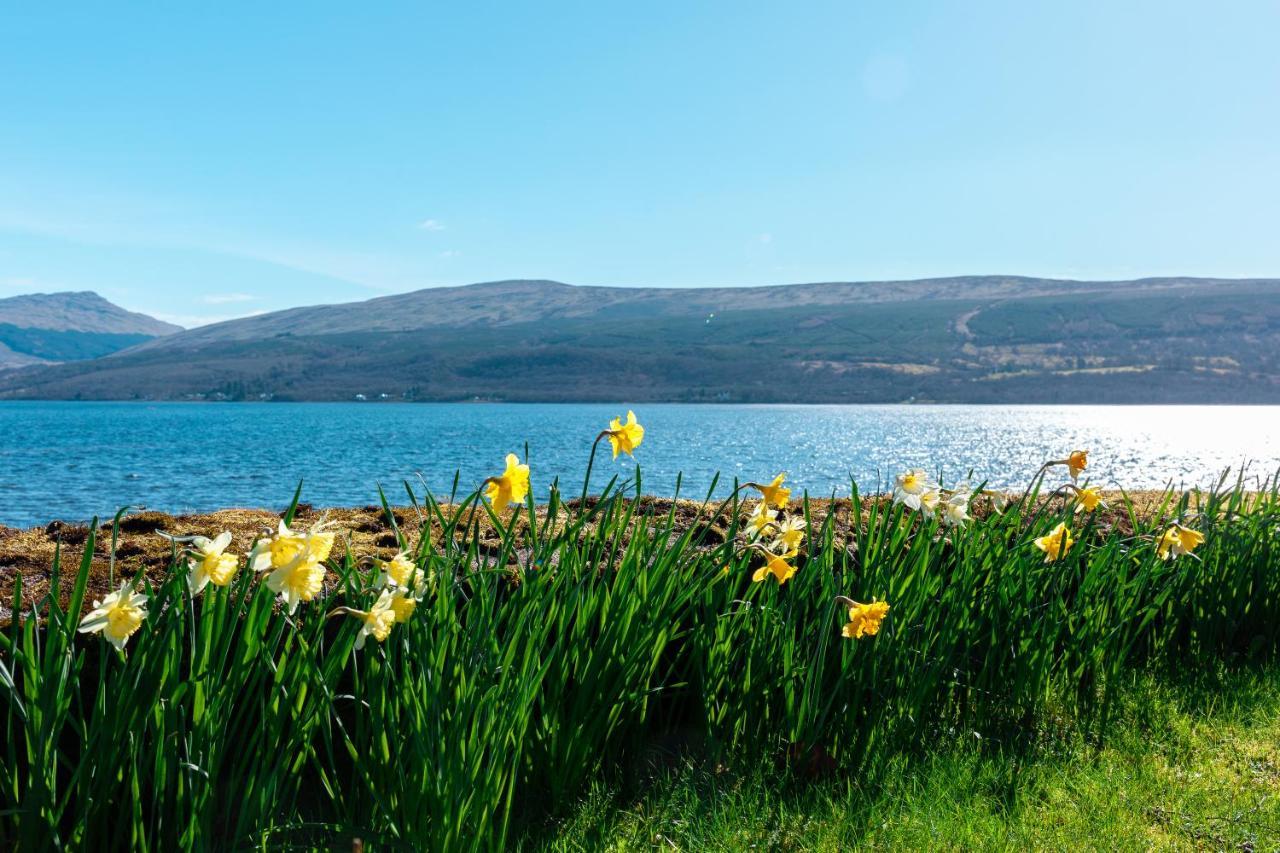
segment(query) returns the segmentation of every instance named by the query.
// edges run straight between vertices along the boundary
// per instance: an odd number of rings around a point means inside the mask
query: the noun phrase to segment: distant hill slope
[[[425,290],[345,305],[299,308],[208,326],[153,340],[96,361],[26,369],[0,376],[0,396],[103,399],[285,399],[538,400],[817,402],[1280,402],[1280,280],[1152,279],[1124,282],[1087,282],[1003,276],[975,276],[915,281],[810,284],[749,288],[682,289],[579,287],[547,281],[510,281]]]
[[[127,311],[91,292],[64,292],[49,294],[32,294],[0,299],[0,369],[32,365],[97,358],[150,340],[156,337],[182,331],[181,327],[160,321],[146,315]]]

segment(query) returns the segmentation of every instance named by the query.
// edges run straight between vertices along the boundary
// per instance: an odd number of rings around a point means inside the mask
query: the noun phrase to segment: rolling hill
[[[1280,281],[1176,278],[1091,282],[1000,276],[974,276],[928,280],[699,289],[578,287],[549,281],[511,281],[424,290],[342,305],[297,308],[213,325],[154,339],[94,361],[32,368],[0,375],[0,396],[23,398],[152,399],[396,400],[854,402],[1280,402]]]
[[[48,294],[32,294],[0,299],[0,369],[97,358],[166,335],[181,331],[181,327],[160,321],[145,315],[124,310],[93,292],[63,292]]]

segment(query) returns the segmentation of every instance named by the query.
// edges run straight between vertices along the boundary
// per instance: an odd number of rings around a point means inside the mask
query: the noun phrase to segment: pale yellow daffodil
[[[130,583],[126,580],[118,590],[109,594],[102,600],[93,602],[93,609],[84,617],[77,630],[81,633],[100,633],[118,650],[122,651],[130,636],[136,632],[147,617],[147,596],[130,590]]]
[[[239,568],[239,560],[237,556],[226,552],[232,540],[231,532],[225,531],[213,539],[201,536],[194,537],[191,541],[191,547],[188,551],[188,586],[192,595],[198,595],[210,583],[223,587],[228,586]]]

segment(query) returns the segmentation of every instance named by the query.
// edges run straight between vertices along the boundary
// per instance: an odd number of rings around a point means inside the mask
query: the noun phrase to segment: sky
[[[480,3],[17,4],[0,13],[0,294],[92,289],[119,304],[188,326],[298,305],[357,300],[427,287],[514,278],[548,278],[575,284],[684,287],[891,279],[990,273],[1106,279],[1155,275],[1280,276],[1280,50],[1280,2],[812,2]]]

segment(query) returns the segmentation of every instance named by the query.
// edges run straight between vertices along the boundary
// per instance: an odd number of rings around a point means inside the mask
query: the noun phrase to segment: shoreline
[[[113,567],[115,582],[142,572],[155,583],[169,570],[173,545],[156,531],[179,536],[232,534],[231,552],[244,556],[256,537],[273,532],[283,515],[283,511],[260,508],[229,508],[207,513],[175,514],[145,510],[121,517]],[[21,579],[22,609],[30,608],[49,591],[54,555],[60,553],[60,600],[67,599],[90,532],[87,525],[54,520],[44,525],[22,529],[0,526],[0,622],[11,618],[16,582]],[[399,550],[399,543],[382,507],[374,505],[354,508],[320,508],[300,502],[294,522],[304,529],[322,520],[334,523],[340,539],[356,559],[371,557],[387,560]],[[705,524],[722,542],[729,511],[714,515],[720,504],[642,496],[637,515],[660,520],[674,512],[676,529],[683,531],[696,524]],[[112,591],[110,579],[112,519],[100,520],[91,564],[88,601]],[[834,512],[836,535],[849,536],[851,499],[809,499],[810,524],[816,529]],[[1114,530],[1131,530],[1122,492],[1103,492],[1108,507],[1093,522],[1099,527]],[[422,525],[414,507],[394,506],[396,524],[411,549],[418,545]],[[1127,493],[1137,515],[1146,518],[1158,511],[1167,493],[1163,491],[1148,490]],[[482,552],[497,552],[501,534],[493,527],[487,513],[477,515],[478,544]],[[869,507],[891,503],[890,495],[861,495],[864,518]],[[556,521],[567,521],[576,509],[576,499],[560,507]],[[743,522],[758,499],[750,495],[740,505],[739,520]],[[527,516],[523,512],[514,527],[518,536],[527,531]],[[975,501],[973,516],[980,521],[989,511]],[[546,504],[536,507],[538,523],[546,522]],[[431,524],[432,543],[440,543],[439,524]],[[801,508],[801,501],[792,501],[793,512]]]

